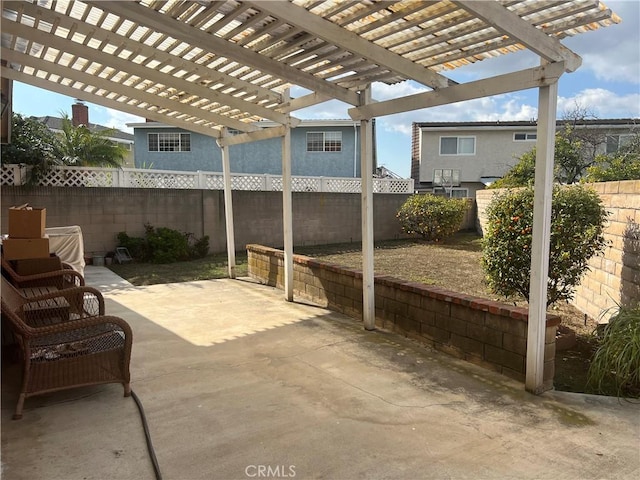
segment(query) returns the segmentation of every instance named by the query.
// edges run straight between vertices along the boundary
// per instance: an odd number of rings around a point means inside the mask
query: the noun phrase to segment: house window
[[[453,198],[466,198],[469,196],[468,193],[468,189],[466,188],[451,188],[450,191],[450,197]]]
[[[341,152],[342,148],[342,132],[307,132],[307,152]]]
[[[184,152],[191,151],[190,144],[190,133],[149,133],[148,138],[149,152]]]
[[[440,155],[475,155],[475,137],[469,136],[467,137],[440,137]]]
[[[454,169],[434,169],[434,179],[433,181],[434,185],[446,187],[459,186],[460,184],[460,170]]]
[[[621,148],[628,144],[632,140],[632,135],[608,135],[606,139],[606,154],[612,154],[616,152]]]
[[[533,141],[537,140],[537,133],[530,133],[516,132],[518,133],[514,133],[514,141]]]

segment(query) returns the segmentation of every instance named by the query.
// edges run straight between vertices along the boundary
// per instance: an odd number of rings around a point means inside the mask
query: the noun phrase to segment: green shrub
[[[598,195],[593,190],[578,185],[562,188],[555,186],[553,192],[547,307],[558,301],[571,299],[583,273],[588,269],[588,261],[594,255],[603,251],[606,243],[602,234],[607,214]],[[493,292],[508,297],[520,295],[529,301],[529,293],[534,194],[532,186],[516,190],[508,190],[494,197],[487,209],[487,229],[483,242],[483,264],[489,286]]]
[[[151,252],[151,263],[172,263],[178,261],[183,261],[189,259],[189,250],[188,237],[184,234],[178,231],[164,227],[155,228],[147,224],[145,227],[145,234],[148,245]]]
[[[408,198],[396,215],[400,222],[403,232],[410,234],[417,234],[428,240],[441,240],[453,234],[459,230],[466,210],[466,201],[462,199],[451,199],[444,197],[428,194],[426,195],[414,195]]]
[[[587,182],[601,182],[627,180],[635,180],[640,179],[640,134],[635,134],[627,144],[613,154],[607,155],[602,154],[597,156],[593,165],[587,169],[587,174],[584,180]]]
[[[208,254],[209,250],[209,236],[206,235],[199,239],[193,241],[193,245],[190,246],[190,256],[193,258],[203,258]]]
[[[117,236],[118,246],[127,248],[131,256],[135,259],[142,262],[150,261],[151,255],[145,238],[135,237],[131,237],[125,232],[119,232]]]
[[[618,307],[618,311],[609,321],[603,332],[589,369],[588,384],[599,393],[613,393],[619,396],[632,397],[640,397],[640,304],[630,307]]]
[[[149,224],[145,224],[145,238],[129,237],[125,232],[120,232],[117,237],[120,245],[128,249],[133,258],[143,262],[160,263],[169,263],[203,257],[208,254],[209,246],[209,237],[205,236],[195,241],[193,235],[164,227],[154,227]]]

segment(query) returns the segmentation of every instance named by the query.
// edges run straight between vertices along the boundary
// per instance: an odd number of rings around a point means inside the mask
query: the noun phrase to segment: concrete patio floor
[[[402,337],[382,331],[366,332],[357,321],[315,306],[285,302],[281,291],[242,280],[215,280],[134,288],[103,267],[88,267],[87,284],[96,285],[105,293],[108,313],[126,318],[133,328],[132,387],[144,405],[163,479],[237,479],[260,478],[333,479],[541,479],[640,478],[640,406],[613,398],[555,392],[536,397],[525,392],[522,385],[507,378],[428,349]],[[85,388],[27,399],[23,420],[11,421],[20,376],[16,365],[3,365],[2,398],[2,479],[154,479],[137,408],[132,398],[124,398],[120,384]]]

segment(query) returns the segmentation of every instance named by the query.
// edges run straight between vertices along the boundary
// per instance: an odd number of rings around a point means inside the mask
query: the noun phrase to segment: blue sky
[[[558,118],[578,107],[600,118],[640,118],[640,1],[636,0],[605,1],[605,4],[623,19],[620,24],[564,39],[563,44],[581,56],[584,64],[575,72],[562,75],[559,84]],[[454,121],[487,121],[528,120],[537,118],[537,89],[519,92],[384,117],[377,119],[378,163],[405,177],[410,175],[411,122]],[[14,82],[14,112],[32,116],[58,115],[62,112],[70,113],[74,99],[23,84]],[[465,82],[538,65],[538,57],[528,52],[519,52],[443,73],[456,81]],[[144,119],[89,103],[91,122],[130,131],[124,124]],[[346,119],[348,106],[337,101],[332,101],[293,113],[300,119]],[[377,101],[428,90],[413,81],[391,86],[377,84],[373,86],[373,96]],[[291,96],[297,96],[295,88]]]

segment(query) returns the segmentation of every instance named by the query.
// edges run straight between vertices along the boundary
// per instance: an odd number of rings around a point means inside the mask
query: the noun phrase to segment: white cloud
[[[379,82],[372,84],[372,97],[378,101],[382,101],[425,92],[429,90],[429,89],[413,81],[406,81],[397,84],[389,85]]]
[[[622,18],[621,23],[566,39],[562,41],[566,46],[582,56],[584,62],[579,70],[590,70],[598,80],[613,82],[628,82],[636,85],[640,83],[640,4],[637,0],[627,1],[607,1],[605,5]]]
[[[597,118],[636,118],[640,117],[640,93],[620,94],[601,88],[587,88],[570,97],[558,97],[558,112],[561,117],[563,112],[569,112],[575,110],[576,105],[577,106],[594,114]]]
[[[97,123],[110,128],[114,128],[127,133],[133,133],[133,129],[125,125],[128,123],[140,123],[145,121],[144,118],[101,106],[95,105],[90,113],[90,118],[93,123]]]
[[[527,104],[522,97],[517,94],[509,94],[483,98],[437,107],[398,114],[382,118],[378,120],[381,129],[391,132],[397,132],[411,136],[411,126],[413,122],[456,122],[524,120],[529,120],[537,117],[537,108]]]
[[[292,115],[300,119],[346,119],[350,118],[346,110],[351,107],[343,102],[336,100],[331,100],[326,102],[310,107],[293,112]]]

